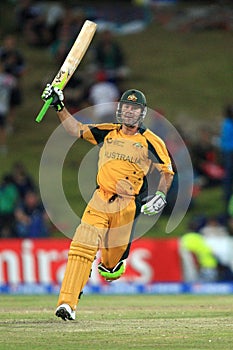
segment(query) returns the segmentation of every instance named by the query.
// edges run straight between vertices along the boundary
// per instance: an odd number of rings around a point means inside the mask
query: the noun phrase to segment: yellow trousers
[[[83,215],[81,223],[77,229],[73,239],[76,242],[93,246],[97,246],[101,251],[101,261],[104,266],[109,269],[113,268],[119,261],[127,257],[129,244],[131,240],[131,235],[135,219],[136,211],[135,197],[131,196],[125,197],[105,192],[101,189],[97,189],[94,194],[91,200],[88,204]]]
[[[134,196],[129,196],[125,197],[105,192],[101,189],[97,189],[87,206],[84,212],[81,223],[76,230],[70,247],[65,274],[62,284],[58,301],[58,306],[64,303],[69,304],[72,309],[75,310],[78,302],[78,298],[81,292],[88,280],[90,275],[92,264],[95,258],[98,249],[101,249],[101,262],[107,269],[111,269],[115,267],[119,261],[126,259],[128,256],[137,209]]]

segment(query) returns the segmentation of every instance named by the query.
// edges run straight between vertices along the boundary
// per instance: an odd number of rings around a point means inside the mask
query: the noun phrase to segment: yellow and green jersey
[[[163,140],[148,129],[141,127],[135,135],[127,135],[123,133],[120,124],[83,124],[79,122],[79,133],[78,137],[80,137],[91,143],[100,147],[98,165],[97,182],[98,186],[107,192],[120,195],[138,195],[141,191],[145,189],[146,176],[155,169],[161,172],[169,173],[173,174],[171,162],[167,149]]]

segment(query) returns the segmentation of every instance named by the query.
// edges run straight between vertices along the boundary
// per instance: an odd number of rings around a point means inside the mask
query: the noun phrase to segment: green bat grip
[[[36,122],[39,122],[37,123],[41,122],[41,121],[49,108],[51,103],[52,103],[53,99],[52,96],[50,99],[45,102],[43,107],[41,109],[37,117],[36,118]]]

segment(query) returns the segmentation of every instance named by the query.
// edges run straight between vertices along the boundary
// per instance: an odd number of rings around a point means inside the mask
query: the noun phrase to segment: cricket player
[[[174,174],[168,152],[164,142],[142,124],[147,112],[147,106],[146,99],[143,93],[135,89],[125,91],[119,100],[116,112],[117,123],[84,124],[76,120],[69,112],[64,105],[64,96],[62,90],[48,83],[42,94],[42,98],[45,102],[53,97],[52,105],[55,109],[61,122],[68,133],[91,143],[99,146],[99,153],[97,177],[97,187],[83,214],[81,222],[75,232],[70,246],[65,274],[62,283],[56,311],[56,315],[64,320],[74,320],[76,308],[82,291],[90,276],[92,264],[99,249],[101,253],[101,260],[98,266],[99,273],[106,281],[110,282],[121,277],[125,271],[126,263],[134,233],[135,219],[142,213],[148,215],[155,215],[161,212],[166,204],[166,195],[171,185]],[[147,175],[155,170],[159,176],[156,193],[150,199],[146,200],[148,184]]]

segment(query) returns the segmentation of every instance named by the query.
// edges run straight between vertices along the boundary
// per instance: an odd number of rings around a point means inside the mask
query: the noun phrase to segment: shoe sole
[[[68,311],[64,308],[59,308],[59,310],[57,310],[55,315],[58,317],[62,318],[64,321],[69,320],[73,321],[73,317],[72,319]]]

